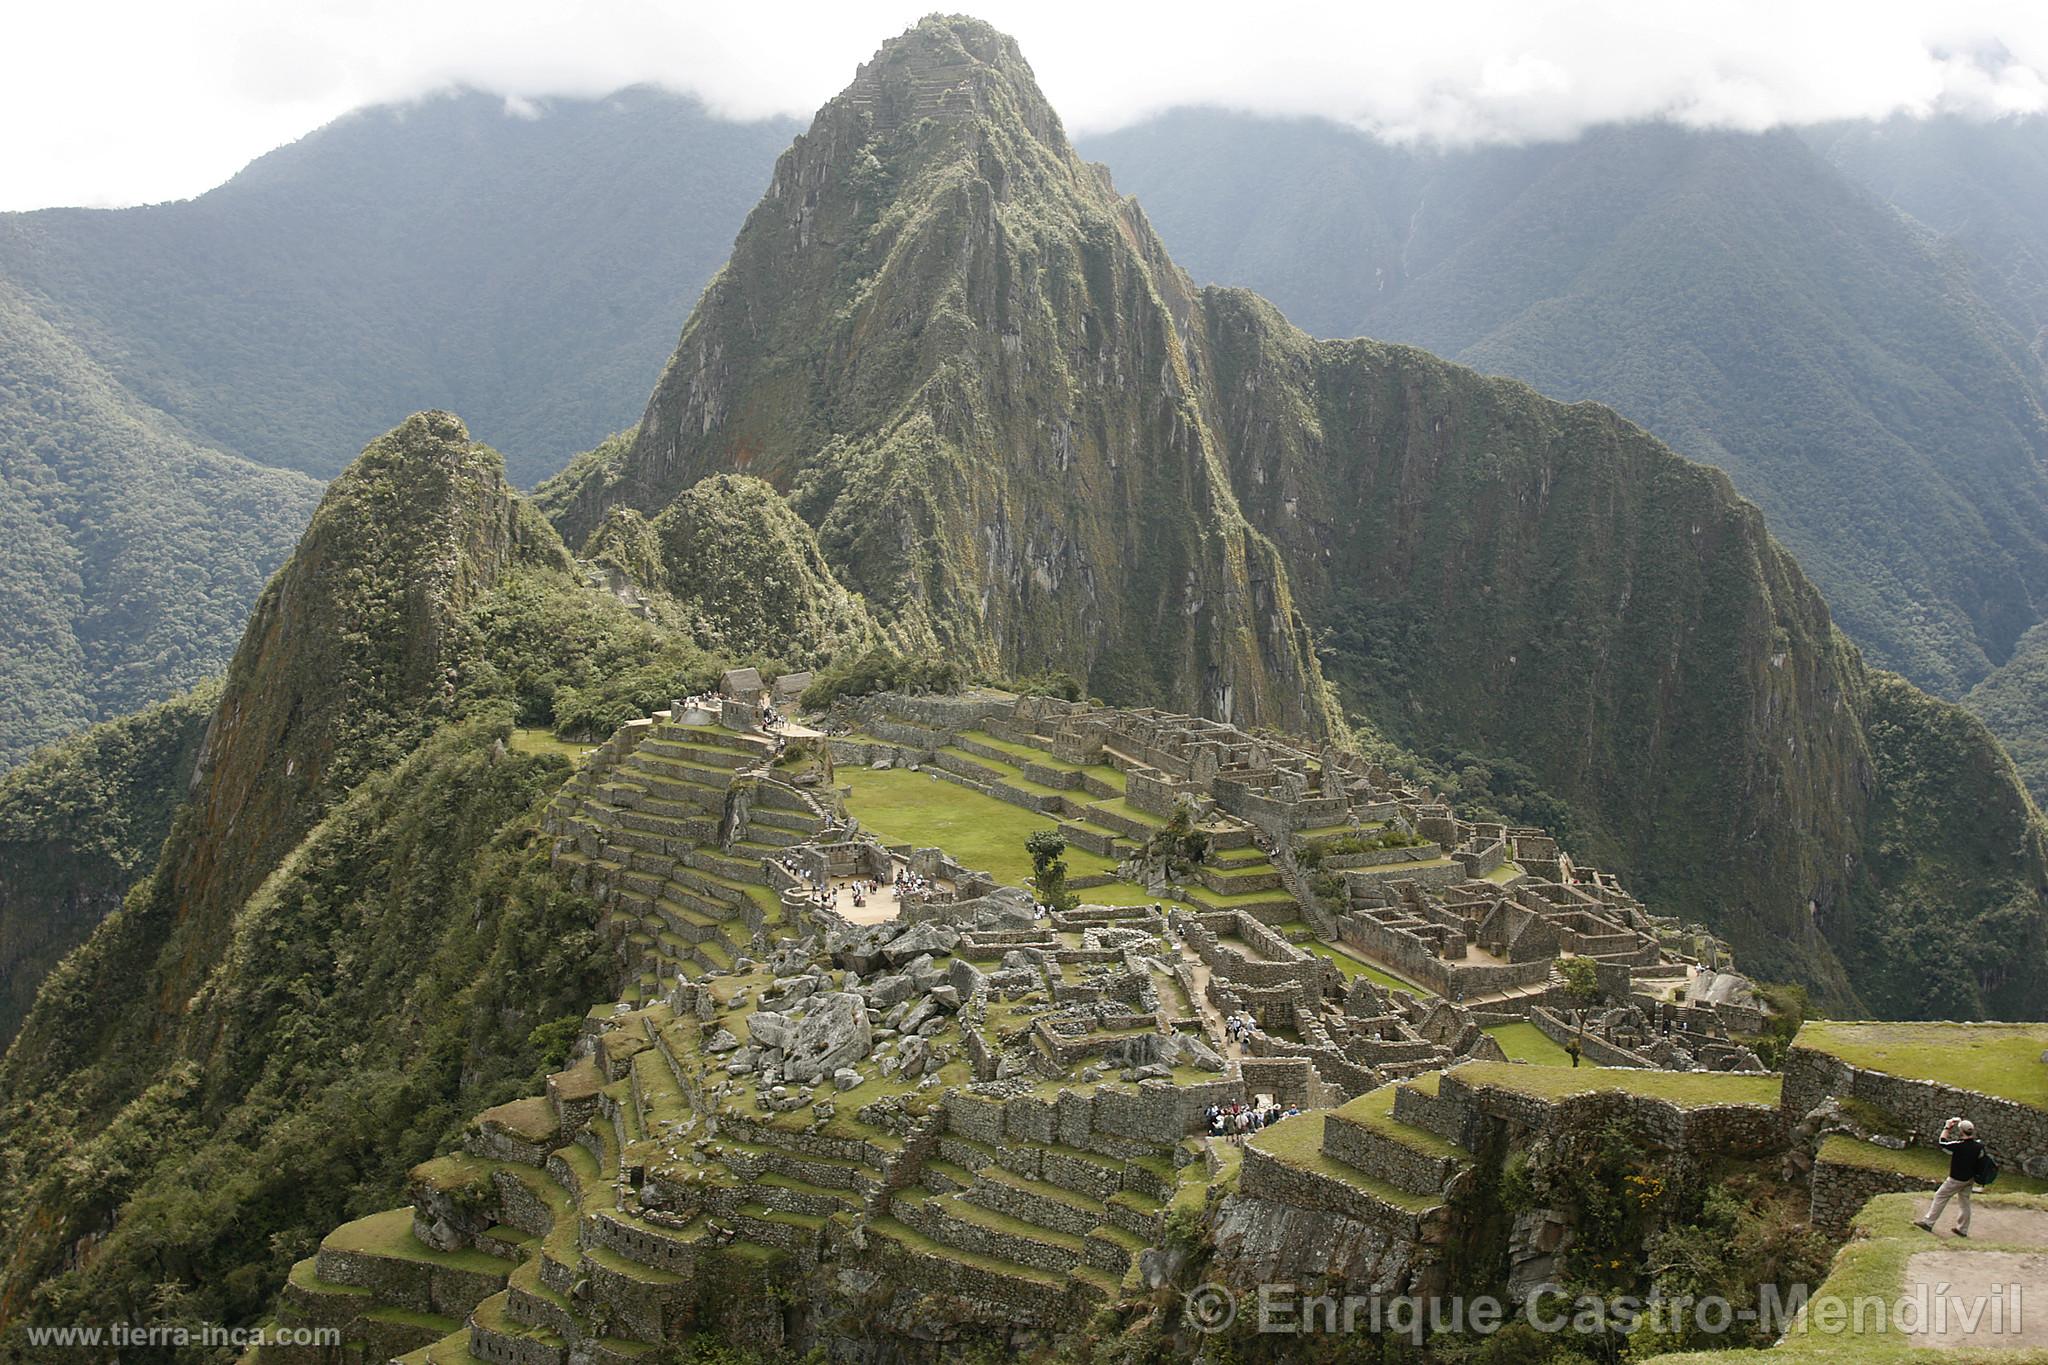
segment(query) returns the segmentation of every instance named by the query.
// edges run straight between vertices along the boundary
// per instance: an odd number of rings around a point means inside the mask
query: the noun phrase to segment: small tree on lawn
[[[1079,904],[1078,896],[1066,887],[1067,867],[1063,857],[1067,841],[1053,829],[1036,831],[1025,840],[1025,847],[1033,866],[1033,884],[1039,900],[1051,909],[1057,911],[1070,911]]]
[[[1591,958],[1574,956],[1562,959],[1559,971],[1564,978],[1566,994],[1579,1009],[1589,1008],[1599,1000],[1600,994],[1596,965]]]
[[[1575,1005],[1576,1034],[1569,1050],[1576,1066],[1578,1056],[1583,1049],[1587,1010],[1601,998],[1596,965],[1590,958],[1574,956],[1562,959],[1559,968],[1564,981],[1566,993]]]

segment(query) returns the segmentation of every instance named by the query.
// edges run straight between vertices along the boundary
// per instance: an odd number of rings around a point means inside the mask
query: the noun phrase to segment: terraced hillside
[[[876,695],[817,718],[825,728],[762,724],[759,709],[735,698],[678,702],[585,753],[542,819],[556,876],[598,904],[622,989],[586,1016],[570,1063],[538,1094],[488,1108],[470,1122],[462,1149],[414,1168],[406,1205],[344,1224],[292,1269],[274,1325],[333,1329],[365,1358],[425,1362],[625,1360],[700,1334],[758,1349],[803,1350],[934,1317],[1007,1340],[1052,1339],[1158,1289],[1170,1248],[1202,1233],[1240,1270],[1316,1220],[1342,1219],[1348,1237],[1328,1256],[1328,1272],[1428,1289],[1446,1281],[1442,1246],[1488,1116],[1572,1107],[1582,1093],[1621,1091],[1654,1106],[1776,1112],[1774,1077],[1532,1068],[1503,1062],[1497,1032],[1554,1026],[1551,962],[1481,1012],[1420,986],[1384,993],[1367,976],[1375,944],[1346,925],[1453,867],[1473,894],[1503,897],[1570,860],[1526,830],[1511,864],[1496,833],[1461,835],[1458,821],[1331,751],[1312,791],[1299,753],[1215,723],[975,691],[949,698]],[[1071,907],[1035,905],[1025,840],[1047,831],[1069,840]],[[1608,965],[1656,990],[1664,951],[1647,936]],[[1336,914],[1302,879],[1303,856],[1352,880]],[[851,887],[888,910],[880,923],[845,917]],[[1247,1106],[1263,1120],[1253,1135],[1217,1136]],[[290,1360],[292,1347],[264,1346],[256,1360]],[[832,1268],[859,1267],[858,1294]]]

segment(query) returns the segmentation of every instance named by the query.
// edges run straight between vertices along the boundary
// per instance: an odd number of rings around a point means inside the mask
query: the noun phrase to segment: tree
[[[1584,1008],[1597,1003],[1601,995],[1595,962],[1590,958],[1575,956],[1561,959],[1560,972],[1564,980],[1567,994],[1577,1007]]]
[[[1078,907],[1079,897],[1066,887],[1067,866],[1062,856],[1067,846],[1066,840],[1056,830],[1046,829],[1032,833],[1025,841],[1025,848],[1033,863],[1033,885],[1041,902],[1054,911],[1067,911]]]

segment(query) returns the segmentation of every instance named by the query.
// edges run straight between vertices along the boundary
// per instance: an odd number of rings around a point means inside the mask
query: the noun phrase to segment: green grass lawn
[[[414,1238],[412,1209],[408,1206],[371,1215],[334,1229],[323,1240],[322,1245],[331,1249],[433,1264],[448,1268],[490,1275],[501,1275],[509,1271],[508,1263],[483,1252],[465,1249],[446,1253],[426,1246]]]
[[[1518,876],[1523,875],[1523,869],[1511,860],[1504,862],[1489,872],[1485,874],[1484,879],[1498,884],[1504,884]]]
[[[1565,1049],[1553,1041],[1532,1023],[1521,1022],[1488,1028],[1484,1030],[1499,1043],[1509,1060],[1556,1066],[1570,1066],[1570,1058]]]
[[[1317,940],[1312,940],[1299,945],[1302,949],[1331,961],[1347,979],[1362,976],[1383,988],[1420,996],[1434,996],[1435,992],[1421,986],[1403,980],[1351,954],[1341,947]]]
[[[1055,770],[1073,772],[1086,771],[1085,766],[1057,759],[1048,751],[1039,749],[1027,744],[1001,739],[985,731],[963,731],[960,737],[973,740],[1003,753],[1020,762],[1032,762]]]
[[[2048,1110],[2048,1068],[2038,1060],[2048,1045],[2048,1023],[1907,1023],[1814,1021],[1804,1024],[1794,1044],[1833,1055],[1854,1066],[1900,1076],[1930,1080]]]
[[[846,766],[837,771],[838,785],[849,789],[847,811],[884,842],[941,848],[965,867],[986,871],[1008,885],[1027,885],[1032,868],[1023,843],[1033,832],[1057,827],[1057,820],[922,772]],[[1114,864],[1105,858],[1071,845],[1065,855],[1070,877],[1114,873]],[[1104,904],[1150,904],[1142,888],[1107,886],[1080,893],[1084,899]],[[1137,900],[1110,899],[1111,894],[1126,889],[1137,894]]]
[[[1452,1074],[1469,1085],[1489,1085],[1551,1100],[1606,1090],[1621,1090],[1685,1107],[1725,1104],[1778,1104],[1782,1077],[1765,1075],[1694,1072],[1670,1072],[1631,1068],[1527,1066],[1509,1062],[1468,1062],[1454,1069]]]
[[[534,754],[555,753],[576,764],[597,746],[591,744],[561,740],[549,729],[519,727],[512,731],[508,747],[516,752]]]

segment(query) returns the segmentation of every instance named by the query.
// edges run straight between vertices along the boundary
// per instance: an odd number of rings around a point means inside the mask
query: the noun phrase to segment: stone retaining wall
[[[2039,1172],[2048,1174],[2048,1113],[2016,1102],[1928,1080],[1896,1076],[1858,1068],[1827,1053],[1795,1044],[1786,1056],[1782,1105],[1789,1123],[1797,1121],[1827,1097],[1850,1098],[1873,1105],[1902,1123],[1918,1143],[1931,1146],[1938,1140],[1943,1123],[1952,1115],[1970,1118],[1993,1153],[2012,1169],[2024,1169],[2030,1160]]]

